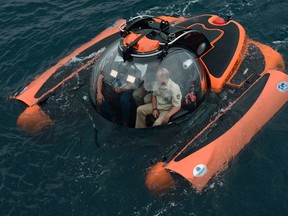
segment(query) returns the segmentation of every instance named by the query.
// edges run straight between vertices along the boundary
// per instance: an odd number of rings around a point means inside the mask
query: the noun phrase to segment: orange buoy
[[[213,19],[213,24],[220,25],[224,25],[226,22],[223,18],[219,17],[217,17],[214,21]]]
[[[28,107],[19,115],[17,122],[17,126],[24,130],[26,132],[30,134],[33,134],[38,132],[45,128],[53,123],[53,122],[45,112],[37,105],[32,105],[34,106]]]
[[[160,195],[171,190],[175,182],[170,173],[163,167],[164,163],[162,162],[158,162],[157,164],[152,167],[148,170],[147,175],[145,182],[145,184],[149,190],[156,194],[156,195]]]

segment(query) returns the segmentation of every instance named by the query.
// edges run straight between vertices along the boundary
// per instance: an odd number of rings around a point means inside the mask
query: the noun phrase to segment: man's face
[[[162,84],[164,81],[165,83],[166,78],[165,73],[167,73],[167,70],[164,68],[162,68],[158,70],[156,74],[156,78],[158,82]]]

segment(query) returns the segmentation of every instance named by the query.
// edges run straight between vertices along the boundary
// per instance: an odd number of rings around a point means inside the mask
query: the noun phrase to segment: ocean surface
[[[159,15],[193,16],[205,13],[223,15],[231,15],[245,27],[249,37],[271,46],[282,54],[288,69],[288,2],[283,0],[253,0],[213,1],[199,0],[187,1],[156,0],[152,1],[134,0],[113,1],[87,0],[80,1],[72,0],[12,0],[1,1],[0,12],[0,163],[0,216],[35,215],[43,216],[59,215],[63,216],[74,215],[110,215],[164,216],[168,215],[215,216],[236,216],[251,215],[255,216],[288,215],[288,107],[282,109],[227,166],[220,174],[213,178],[202,193],[197,193],[188,186],[179,187],[171,193],[160,197],[153,196],[144,186],[146,168],[150,166],[149,161],[154,158],[160,158],[163,148],[147,141],[147,145],[133,143],[126,140],[121,143],[121,137],[114,136],[115,141],[99,147],[91,122],[85,112],[72,114],[76,117],[60,121],[54,125],[54,129],[41,132],[33,136],[26,135],[16,127],[15,123],[22,106],[9,100],[10,95],[33,80],[36,76],[55,64],[61,59],[111,25],[119,18],[129,18],[140,14]]]

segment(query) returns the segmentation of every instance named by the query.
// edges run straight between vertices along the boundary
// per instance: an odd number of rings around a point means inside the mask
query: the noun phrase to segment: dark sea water
[[[268,216],[273,215],[288,215],[288,110],[287,106],[281,110],[269,124],[265,126],[241,152],[219,175],[212,179],[207,188],[200,195],[187,186],[179,186],[173,193],[160,197],[156,197],[149,193],[144,185],[146,169],[150,166],[149,159],[160,157],[163,149],[148,142],[144,145],[132,144],[126,141],[121,143],[121,137],[115,137],[115,143],[109,143],[99,148],[95,140],[95,134],[90,120],[84,112],[75,114],[75,118],[61,120],[49,130],[30,136],[23,134],[15,125],[17,116],[23,107],[8,100],[9,95],[30,82],[36,76],[55,64],[62,58],[112,24],[119,18],[127,18],[140,14],[160,15],[161,14],[190,16],[205,13],[213,13],[223,15],[231,15],[245,27],[249,36],[254,39],[271,46],[282,54],[288,63],[288,2],[283,0],[266,1],[260,0],[207,1],[201,0],[186,1],[156,0],[152,1],[136,0],[113,1],[85,0],[81,1],[71,0],[12,0],[1,2],[0,11],[0,147],[0,215],[63,215],[153,215],[157,216],[176,215],[190,215],[194,216],[209,215],[221,216],[246,215]]]

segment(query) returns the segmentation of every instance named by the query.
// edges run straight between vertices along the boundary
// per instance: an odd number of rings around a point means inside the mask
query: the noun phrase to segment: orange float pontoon
[[[27,104],[28,108],[19,116],[18,125],[29,132],[36,132],[49,125],[57,118],[49,109],[49,105],[59,101],[59,89],[74,82],[76,87],[84,74],[90,77],[90,86],[87,77],[81,82],[85,84],[85,91],[91,102],[89,109],[97,129],[101,130],[104,124],[106,128],[112,127],[112,133],[129,131],[129,136],[137,135],[127,140],[141,139],[141,134],[156,134],[163,137],[169,144],[167,154],[148,170],[145,183],[150,190],[158,194],[170,189],[175,183],[172,173],[176,173],[188,180],[197,191],[201,191],[212,177],[248,143],[253,137],[288,101],[288,77],[285,72],[285,64],[280,54],[268,46],[255,41],[247,37],[245,30],[240,24],[229,17],[225,19],[215,15],[202,15],[190,18],[163,16],[158,17],[146,16],[139,16],[126,20],[120,20],[113,26],[105,31],[61,61],[36,79],[22,91],[12,97]],[[181,110],[172,116],[168,125],[163,125],[141,129],[134,129],[136,107],[130,104],[120,103],[122,99],[112,90],[117,87],[122,92],[130,92],[130,98],[133,91],[142,87],[147,94],[155,89],[155,75],[157,70],[164,67],[168,69],[170,78],[181,87],[182,99]],[[175,131],[184,126],[188,139],[175,144]],[[97,94],[104,95],[106,107],[101,109],[97,102]],[[129,111],[129,124],[124,124],[125,117],[124,110]],[[43,124],[28,123],[29,119],[37,122],[38,118]],[[26,116],[34,116],[34,112],[38,114],[33,119]]]

